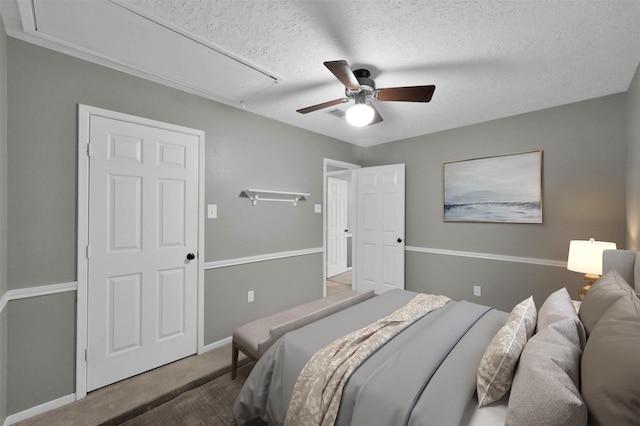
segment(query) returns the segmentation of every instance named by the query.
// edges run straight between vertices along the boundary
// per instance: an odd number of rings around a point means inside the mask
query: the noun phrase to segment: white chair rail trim
[[[0,312],[1,314],[5,307],[8,302],[8,292],[5,292],[0,298]]]
[[[62,292],[71,291],[76,291],[78,287],[78,282],[63,283],[39,286],[21,289],[17,289],[9,290],[0,297],[0,311],[1,313],[9,301],[39,296],[49,295]],[[204,269],[214,269],[258,262],[319,253],[323,253],[323,247],[314,248],[291,251],[270,253],[266,254],[218,261],[208,262],[204,264]]]
[[[406,246],[405,250],[411,252],[434,254],[512,262],[566,268],[568,262],[554,260],[484,253],[422,247],[412,246]],[[259,262],[313,254],[322,253],[324,249],[322,247],[314,248],[282,252],[269,253],[260,255],[208,262],[204,263],[204,269],[208,270]],[[77,282],[63,283],[9,290],[0,297],[0,312],[2,312],[9,301],[70,291],[76,291],[78,286]]]
[[[4,308],[9,301],[40,296],[51,295],[53,294],[77,290],[77,282],[69,282],[65,283],[62,283],[32,287],[20,289],[16,289],[8,290],[0,299],[0,313]]]
[[[322,253],[324,249],[320,247],[318,248],[314,248],[290,251],[270,253],[246,257],[215,261],[207,262],[203,265],[205,270],[222,268],[264,261],[275,260],[284,258],[300,256],[319,253]]]
[[[546,259],[513,256],[485,253],[432,248],[409,246],[405,246],[406,251],[454,256],[492,260],[512,262],[548,266],[566,268],[568,262]]]

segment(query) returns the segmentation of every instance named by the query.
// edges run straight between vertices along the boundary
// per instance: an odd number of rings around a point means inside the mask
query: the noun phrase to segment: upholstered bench
[[[299,328],[314,321],[373,297],[376,293],[369,291],[364,293],[348,290],[306,303],[249,323],[240,326],[233,332],[232,343],[232,380],[236,375],[239,351],[243,352],[250,360],[257,361],[273,343],[286,333]]]

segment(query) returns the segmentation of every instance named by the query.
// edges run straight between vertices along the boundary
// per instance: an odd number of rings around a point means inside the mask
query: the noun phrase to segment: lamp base
[[[580,290],[579,295],[581,299],[584,299],[586,293],[588,292],[592,285],[600,276],[596,274],[590,274],[586,273],[585,276],[586,285],[583,286]]]

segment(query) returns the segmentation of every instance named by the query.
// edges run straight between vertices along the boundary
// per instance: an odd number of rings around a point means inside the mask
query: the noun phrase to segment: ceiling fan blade
[[[374,117],[370,124],[368,125],[373,125],[383,121],[383,119],[380,114],[378,110],[376,109],[374,105],[370,103],[369,106],[371,106],[373,108],[374,112]]]
[[[342,99],[338,99],[311,106],[297,110],[298,113],[305,114],[318,110],[336,105],[344,103],[349,102],[349,98],[340,98]]]
[[[360,90],[361,86],[350,68],[349,64],[343,60],[333,61],[324,62],[324,64],[336,77],[347,89],[352,90]]]
[[[425,86],[413,86],[407,87],[385,88],[379,89],[374,92],[374,97],[380,101],[394,101],[417,102],[429,102],[431,99],[435,90],[435,85],[429,85]]]

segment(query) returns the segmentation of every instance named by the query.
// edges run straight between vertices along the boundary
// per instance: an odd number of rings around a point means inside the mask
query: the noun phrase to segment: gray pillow
[[[637,425],[640,418],[640,299],[632,292],[616,301],[602,316],[589,335],[582,358],[581,371],[581,392],[589,410],[589,425]]]
[[[586,333],[583,325],[578,315],[568,292],[566,288],[561,288],[548,297],[538,311],[537,325],[537,329],[541,330],[545,327],[555,322],[569,319],[574,321],[578,334],[580,349],[583,349],[586,342]]]
[[[506,415],[505,424],[517,426],[532,424],[541,425],[587,426],[587,409],[579,391],[581,344],[580,333],[574,318],[564,318],[555,321],[539,330],[527,343],[521,355],[513,381]]]
[[[613,269],[608,272],[595,282],[585,296],[580,307],[579,316],[584,325],[588,336],[600,318],[610,307],[614,303],[620,298],[630,294],[634,291],[624,279]]]

